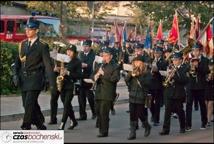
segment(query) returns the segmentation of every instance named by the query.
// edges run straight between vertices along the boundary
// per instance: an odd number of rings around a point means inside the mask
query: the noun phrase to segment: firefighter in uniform
[[[19,49],[19,58],[17,58],[15,63],[16,67],[16,74],[18,75],[19,79],[19,83],[22,93],[22,97],[24,109],[25,111],[24,116],[23,123],[21,127],[22,129],[27,130],[31,129],[31,124],[37,125],[37,129],[42,129],[42,130],[46,129],[46,127],[43,123],[45,122],[45,119],[41,111],[40,107],[38,103],[38,97],[40,93],[44,88],[45,80],[45,71],[47,74],[47,76],[49,79],[51,93],[55,94],[57,93],[56,88],[56,82],[53,70],[53,65],[51,64],[51,60],[49,52],[49,48],[48,44],[43,42],[39,39],[37,35],[39,27],[39,21],[36,20],[32,18],[30,18],[27,23],[26,31],[27,39],[22,42],[21,43]]]
[[[92,77],[96,83],[95,95],[96,105],[96,110],[97,118],[96,127],[100,128],[99,129],[99,133],[98,137],[106,137],[108,136],[109,124],[109,112],[111,108],[112,103],[114,98],[115,93],[115,89],[116,85],[120,78],[120,74],[119,67],[112,59],[113,55],[112,49],[111,48],[107,48],[103,50],[103,63],[96,68],[92,76]]]
[[[185,67],[183,67],[182,62],[182,53],[180,52],[175,52],[173,55],[172,59],[173,61],[173,65],[170,71],[169,70],[165,80],[164,85],[168,94],[166,100],[164,118],[164,122],[162,132],[161,130],[160,135],[168,135],[170,131],[170,124],[171,112],[174,112],[178,114],[180,126],[180,133],[185,133],[185,114],[183,108],[183,104],[185,100],[186,96],[186,94],[184,88],[185,84],[188,82],[188,78],[187,76]]]

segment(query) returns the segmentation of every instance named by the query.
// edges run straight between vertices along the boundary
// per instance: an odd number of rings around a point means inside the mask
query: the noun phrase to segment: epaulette
[[[43,44],[47,44],[44,40],[40,39],[38,40]]]

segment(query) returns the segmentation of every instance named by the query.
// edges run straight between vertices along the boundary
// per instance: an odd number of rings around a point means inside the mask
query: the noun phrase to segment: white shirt
[[[32,40],[28,39],[28,43],[30,41],[31,43],[30,47],[31,46],[32,46],[35,41],[36,41],[38,37],[36,36],[35,38],[31,39]]]

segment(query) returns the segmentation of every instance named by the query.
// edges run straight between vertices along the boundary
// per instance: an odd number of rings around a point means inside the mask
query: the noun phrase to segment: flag
[[[163,38],[162,25],[162,21],[160,19],[160,21],[157,32],[156,40],[162,40]]]
[[[193,15],[191,18],[191,22],[190,35],[189,34],[190,39],[194,39],[196,31],[196,19]]]
[[[136,41],[137,33],[137,25],[135,25],[134,33],[134,37],[133,40]]]
[[[213,50],[214,52],[213,48],[214,50],[213,41],[213,35],[211,23],[213,21],[213,17],[205,28],[204,30],[198,39],[198,43],[199,41],[200,43],[203,47],[203,51],[205,54],[206,55],[209,57],[213,56]]]
[[[147,32],[144,44],[144,48],[152,48],[152,41],[151,30],[151,26],[149,26],[147,30]]]
[[[125,45],[127,38],[127,30],[126,26],[127,28],[126,24],[127,25],[125,21],[124,26],[122,30],[122,37],[121,44],[122,46]]]
[[[115,42],[119,42],[120,45],[121,41],[121,36],[117,22],[114,23],[115,27]]]
[[[200,18],[199,15],[196,19],[195,29],[196,39],[198,39],[200,32]]]
[[[175,15],[174,15],[172,27],[169,33],[168,42],[171,43],[176,44],[177,41],[179,41],[179,30],[178,21],[177,12],[175,12]]]

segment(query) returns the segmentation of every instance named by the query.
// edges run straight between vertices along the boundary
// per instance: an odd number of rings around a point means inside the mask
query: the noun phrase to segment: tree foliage
[[[133,6],[137,7],[141,14],[139,18],[138,16],[137,18],[142,19],[146,19],[146,17],[148,17],[156,22],[155,24],[157,28],[157,26],[160,19],[163,21],[163,29],[166,30],[171,28],[173,16],[174,14],[176,9],[178,9],[182,11],[186,10],[188,14],[192,15],[192,14],[196,16],[199,15],[201,16],[201,26],[204,27],[212,17],[213,13],[214,3],[210,1],[162,1],[134,1],[136,2],[132,2],[132,8]],[[179,15],[179,26],[185,29],[189,29],[190,27],[190,18]]]
[[[16,88],[12,86],[12,76],[11,65],[14,61],[16,56],[17,56],[18,52],[18,44],[9,43],[7,42],[2,42],[1,40],[1,68],[0,66],[1,74],[1,82],[0,93],[3,94],[8,94],[16,92]]]

